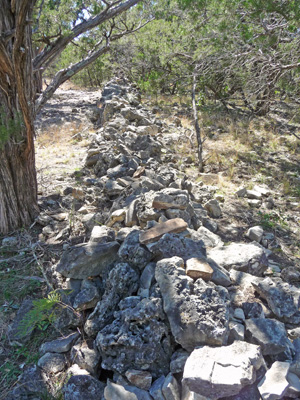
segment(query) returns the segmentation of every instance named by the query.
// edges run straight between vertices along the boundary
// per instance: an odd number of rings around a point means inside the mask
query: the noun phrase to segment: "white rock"
[[[254,191],[259,193],[263,196],[268,196],[270,194],[270,190],[267,188],[260,186],[255,185],[253,188]]]
[[[251,227],[247,232],[246,235],[250,240],[255,241],[259,243],[261,241],[264,231],[262,227],[260,226],[253,226],[255,227]]]
[[[263,379],[259,382],[258,387],[260,393],[263,400],[274,400],[281,399],[287,391],[289,384],[287,380],[287,376],[290,365],[288,362],[283,362],[277,361],[272,364],[272,366],[267,372]]]
[[[183,380],[190,390],[200,395],[215,398],[237,395],[244,386],[250,385],[255,382],[256,376],[255,371],[261,367],[264,363],[260,348],[259,346],[240,341],[235,341],[232,345],[215,348],[205,346],[194,350],[188,358],[184,369]]]
[[[246,197],[249,199],[253,199],[260,200],[262,198],[262,194],[260,192],[253,190],[247,190],[246,193]]]

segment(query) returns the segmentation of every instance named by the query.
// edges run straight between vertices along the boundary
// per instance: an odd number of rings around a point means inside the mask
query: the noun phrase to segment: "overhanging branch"
[[[89,19],[75,26],[72,30],[70,34],[66,36],[62,36],[55,41],[50,45],[45,48],[40,54],[38,54],[34,60],[34,69],[47,68],[61,53],[72,40],[80,35],[113,18],[119,15],[133,6],[142,1],[143,0],[127,0],[123,2],[118,0],[108,5],[106,9],[96,16]]]

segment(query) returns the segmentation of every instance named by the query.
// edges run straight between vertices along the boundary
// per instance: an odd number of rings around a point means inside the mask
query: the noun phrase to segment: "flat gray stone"
[[[48,352],[53,353],[61,353],[68,352],[71,348],[73,344],[78,338],[80,336],[78,332],[73,332],[67,336],[61,337],[55,340],[48,342],[43,343],[40,348],[39,350],[41,354],[44,354]]]
[[[72,247],[64,252],[60,261],[56,267],[56,271],[60,273],[65,277],[80,279],[84,279],[92,276],[96,276],[100,275],[111,265],[118,259],[118,251],[120,246],[118,242],[114,241],[113,242],[94,244],[85,244]]]
[[[166,378],[163,384],[162,388],[162,392],[165,398],[165,399],[172,400],[180,400],[180,390],[179,385],[176,379],[173,375],[172,373],[169,373]]]
[[[162,376],[155,380],[151,387],[149,391],[150,395],[152,396],[154,400],[165,400],[165,398],[162,393],[162,387],[165,380],[165,376]]]
[[[261,347],[263,355],[273,355],[278,354],[293,347],[290,341],[287,336],[284,324],[274,319],[262,318],[253,318],[245,320],[246,339],[252,343],[262,346]]]
[[[268,266],[268,261],[263,247],[255,243],[246,244],[242,243],[232,243],[227,246],[220,247],[212,249],[208,251],[208,257],[215,261],[219,266],[223,267],[228,270],[233,268],[239,271],[246,272],[257,276],[261,276]]]
[[[272,364],[271,368],[267,372],[263,379],[259,382],[258,387],[260,393],[263,400],[275,400],[283,398],[288,388],[289,384],[287,379],[287,375],[289,370],[290,364],[286,362],[281,362],[277,361]]]
[[[152,400],[151,397],[147,391],[131,386],[124,386],[120,385],[110,382],[109,381],[107,385],[105,388],[104,392],[104,396],[105,400]]]
[[[183,383],[186,384],[191,391],[196,393],[213,399],[223,397],[236,395],[246,386],[250,385],[256,381],[256,372],[264,363],[263,357],[260,350],[259,346],[240,341],[236,341],[229,346],[225,346],[214,348],[206,346],[196,349],[192,352],[185,365],[183,377]]]

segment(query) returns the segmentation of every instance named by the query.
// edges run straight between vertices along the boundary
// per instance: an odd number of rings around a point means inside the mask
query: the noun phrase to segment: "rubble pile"
[[[268,277],[270,251],[267,238],[262,229],[252,229],[248,235],[252,242],[225,244],[218,235],[218,219],[222,213],[222,207],[214,197],[216,187],[186,179],[176,165],[170,145],[175,139],[156,116],[141,105],[139,92],[126,81],[112,81],[104,88],[99,105],[99,128],[94,135],[86,156],[85,165],[90,171],[91,177],[86,179],[91,207],[82,206],[77,211],[82,214],[89,241],[67,247],[53,272],[64,282],[63,300],[68,306],[61,310],[55,322],[59,330],[69,333],[53,341],[42,344],[39,363],[24,372],[13,392],[13,399],[38,399],[43,388],[47,388],[53,376],[60,376],[64,378],[63,394],[65,400],[99,399],[112,400],[144,400],[287,399],[300,397],[300,331],[297,327],[300,321],[300,289],[288,280],[290,274],[280,272]],[[11,341],[20,341],[16,327],[12,326]],[[52,231],[47,220],[45,224],[45,233]]]

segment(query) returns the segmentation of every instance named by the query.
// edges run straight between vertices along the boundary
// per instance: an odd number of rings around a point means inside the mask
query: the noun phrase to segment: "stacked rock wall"
[[[263,399],[300,398],[300,332],[296,327],[300,320],[299,307],[300,290],[279,278],[264,277],[270,252],[257,242],[224,244],[217,234],[217,219],[222,213],[219,203],[213,198],[214,188],[182,178],[175,164],[168,161],[170,134],[156,117],[141,105],[138,92],[126,82],[113,81],[106,86],[99,104],[101,127],[94,136],[84,164],[95,173],[94,182],[112,207],[105,217],[105,223],[101,227],[95,222],[90,226],[90,242],[71,247],[65,251],[55,270],[73,291],[65,299],[76,312],[76,318],[61,316],[59,329],[70,329],[69,336],[43,345],[43,355],[36,366],[24,373],[14,392],[14,399],[39,398],[39,388],[32,383],[61,373],[69,377],[62,389],[66,400],[95,399],[152,399],[156,400]],[[289,336],[286,328],[294,328]]]

